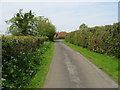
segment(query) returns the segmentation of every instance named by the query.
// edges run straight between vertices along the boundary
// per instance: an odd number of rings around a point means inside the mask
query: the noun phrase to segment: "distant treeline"
[[[91,51],[103,54],[112,55],[117,57],[120,58],[120,21],[119,23],[115,23],[112,25],[98,26],[90,28],[86,28],[72,32],[71,32],[67,35],[65,39],[66,41],[71,43],[82,47],[85,48],[89,49]]]

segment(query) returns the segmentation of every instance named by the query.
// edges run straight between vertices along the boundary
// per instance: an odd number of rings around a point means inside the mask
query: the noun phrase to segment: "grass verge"
[[[31,80],[30,84],[24,88],[42,88],[43,84],[45,80],[45,78],[48,72],[52,58],[54,49],[54,43],[52,42],[46,42],[43,47],[42,50],[45,50],[45,54],[44,52],[41,56],[42,57],[41,62],[41,66],[40,64],[39,69],[36,74]],[[40,50],[41,52],[41,49]]]
[[[80,53],[93,63],[97,66],[99,67],[97,68],[99,68],[108,74],[113,80],[119,84],[120,84],[120,81],[118,79],[118,59],[113,56],[109,56],[97,53],[93,52],[90,51],[85,48],[83,48],[79,46],[77,46],[68,42],[64,41],[64,45],[65,44],[70,47],[76,51]]]

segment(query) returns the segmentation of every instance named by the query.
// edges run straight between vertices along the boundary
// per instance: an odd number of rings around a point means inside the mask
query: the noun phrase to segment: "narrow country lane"
[[[107,76],[104,72],[99,69],[93,64],[89,61],[83,56],[79,53],[73,50],[69,47],[62,43],[64,42],[57,40],[55,42],[55,49],[53,59],[51,64],[50,69],[46,78],[43,88],[117,88],[117,84]]]

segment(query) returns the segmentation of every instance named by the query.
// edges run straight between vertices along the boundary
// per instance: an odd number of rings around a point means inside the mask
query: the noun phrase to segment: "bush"
[[[65,37],[54,37],[54,40],[63,39],[65,39]]]
[[[91,28],[87,28],[76,31],[70,33],[66,36],[65,40],[73,44],[80,46],[84,48],[88,48],[91,51],[103,54],[112,55],[117,57],[120,58],[120,42],[119,37],[120,39],[120,34],[119,27],[120,23],[115,23],[112,25],[98,26]]]
[[[40,60],[36,59],[35,58],[36,53],[35,55],[35,53],[37,49],[37,48],[41,48],[44,41],[45,41],[49,38],[45,37],[39,37],[23,36],[3,36],[2,39],[2,82],[3,80],[2,84],[4,88],[18,88],[23,87],[23,86],[28,84],[29,80],[36,74],[37,70],[37,66],[40,65]],[[41,53],[39,53],[40,56],[43,52],[42,50]]]

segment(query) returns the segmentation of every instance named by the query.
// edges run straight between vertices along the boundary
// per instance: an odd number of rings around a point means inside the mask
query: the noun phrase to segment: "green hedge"
[[[4,88],[19,88],[24,86],[28,84],[29,80],[36,74],[37,70],[37,66],[40,65],[40,61],[34,58],[35,56],[35,50],[36,52],[37,48],[41,48],[42,47],[42,43],[47,40],[49,39],[46,37],[40,37],[24,36],[2,36],[2,82],[3,80],[2,84]],[[44,52],[42,51],[40,51],[42,52],[38,55],[40,55]]]
[[[97,26],[92,28],[88,28],[76,31],[70,33],[66,36],[65,40],[73,44],[80,46],[84,48],[88,48],[91,51],[103,54],[112,55],[117,57],[120,58],[120,27],[119,29],[120,23],[114,23],[113,25]]]
[[[63,39],[65,39],[65,37],[54,37],[54,40]]]

